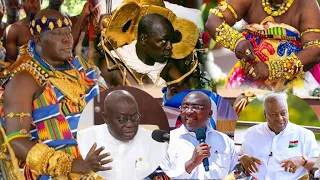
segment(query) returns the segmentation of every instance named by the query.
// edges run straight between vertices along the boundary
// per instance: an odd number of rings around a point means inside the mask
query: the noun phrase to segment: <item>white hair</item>
[[[276,99],[279,102],[286,106],[286,109],[288,109],[288,106],[287,101],[288,95],[285,93],[273,93],[266,95],[264,98],[264,110],[266,110],[266,104],[269,102],[267,101],[274,100]]]

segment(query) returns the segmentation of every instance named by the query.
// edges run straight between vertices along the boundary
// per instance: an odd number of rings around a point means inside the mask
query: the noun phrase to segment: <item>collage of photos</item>
[[[177,179],[224,180],[320,180],[320,0],[0,0],[0,180],[173,180]]]

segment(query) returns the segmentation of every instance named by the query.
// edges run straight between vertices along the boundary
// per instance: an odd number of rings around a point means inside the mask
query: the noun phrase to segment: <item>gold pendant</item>
[[[63,78],[57,78],[51,77],[47,79],[68,98],[74,103],[84,108],[86,104],[85,99],[85,88],[79,83],[70,81],[70,80]]]

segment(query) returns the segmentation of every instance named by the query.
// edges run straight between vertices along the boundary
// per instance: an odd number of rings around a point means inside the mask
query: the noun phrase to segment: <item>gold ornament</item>
[[[216,42],[226,48],[232,50],[230,51],[234,51],[237,45],[241,40],[245,40],[245,39],[241,33],[235,30],[231,27],[225,22],[219,25],[219,26],[216,30]]]
[[[57,22],[59,28],[62,27],[62,22],[59,18]]]
[[[288,59],[278,60],[271,60],[266,62],[266,63],[268,67],[269,75],[268,79],[271,80],[292,80],[295,78],[303,78],[304,76],[303,66],[300,59],[293,53],[291,55],[286,58]]]
[[[47,19],[44,15],[41,19],[41,21],[44,25],[46,23]]]
[[[54,28],[54,23],[52,22],[50,22],[48,26],[50,29],[51,30],[55,29]]]
[[[291,6],[293,4],[294,0],[287,0],[287,2],[283,2],[281,5],[277,5],[277,8],[272,7],[269,0],[262,0],[262,5],[265,12],[269,15],[270,15],[274,17],[279,16],[285,13]]]

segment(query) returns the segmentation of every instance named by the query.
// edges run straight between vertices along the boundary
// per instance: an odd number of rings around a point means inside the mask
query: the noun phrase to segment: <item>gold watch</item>
[[[304,166],[307,164],[308,160],[305,156],[302,156],[302,158],[304,161],[305,162],[301,165]]]

